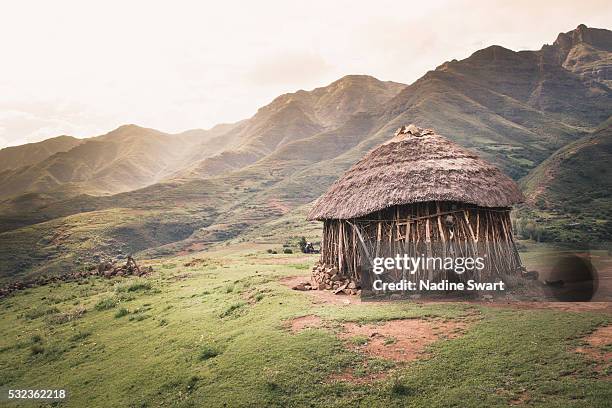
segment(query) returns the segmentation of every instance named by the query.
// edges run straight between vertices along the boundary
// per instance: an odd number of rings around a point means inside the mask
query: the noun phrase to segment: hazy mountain
[[[261,109],[252,117],[233,129],[224,136],[232,139],[233,147],[211,157],[204,159],[187,169],[182,175],[193,177],[206,177],[240,169],[260,159],[293,142],[305,139],[322,132],[339,127],[357,113],[375,110],[399,93],[406,85],[388,81],[384,82],[366,75],[348,75],[326,86],[309,91],[301,90],[297,92],[282,95]]]
[[[85,193],[94,195],[109,194],[133,190],[158,182],[182,168],[191,160],[195,160],[194,149],[198,154],[197,159],[213,154],[224,147],[223,140],[214,140],[214,143],[206,143],[232,127],[228,125],[206,130],[193,130],[174,135],[134,125],[124,125],[104,135],[81,140],[72,148],[49,155],[45,158],[32,164],[0,172],[0,197],[11,197],[26,193],[43,193],[52,194],[56,197],[66,197]]]
[[[73,137],[64,135],[48,139],[40,142],[32,143],[0,149],[0,172],[40,162],[56,153],[67,151],[81,143],[81,140]]]

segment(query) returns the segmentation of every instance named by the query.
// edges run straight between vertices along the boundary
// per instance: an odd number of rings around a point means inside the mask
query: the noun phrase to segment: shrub
[[[236,302],[227,307],[221,314],[220,312],[220,317],[226,317],[232,315],[236,311],[244,306],[246,304],[243,302]]]
[[[283,251],[284,254],[291,254],[293,253],[292,249],[288,248],[285,248]]]
[[[113,298],[105,298],[101,300],[95,305],[95,309],[99,311],[107,310],[116,307],[117,303],[117,300]]]
[[[204,361],[215,357],[221,354],[220,350],[218,348],[211,346],[205,345],[200,352],[199,357],[199,361]]]
[[[302,252],[305,252],[305,247],[306,249],[307,242],[304,236],[302,236],[299,241],[298,244]]]
[[[125,308],[121,308],[115,313],[114,317],[116,318],[120,318],[125,316],[129,314],[129,311]]]
[[[133,282],[129,284],[125,285],[118,286],[116,289],[117,292],[134,292],[142,290],[149,290],[153,287],[152,286],[150,282],[146,282],[138,281],[137,282]]]
[[[39,344],[35,344],[30,347],[30,351],[31,355],[36,355],[44,353],[45,350],[43,346]]]
[[[188,380],[187,384],[187,388],[188,392],[194,391],[192,390],[196,388],[198,381],[201,379],[197,376],[193,376]]]
[[[413,394],[413,392],[410,387],[404,384],[399,379],[395,378],[397,379],[394,379],[390,390],[392,394],[399,396],[408,396]]]

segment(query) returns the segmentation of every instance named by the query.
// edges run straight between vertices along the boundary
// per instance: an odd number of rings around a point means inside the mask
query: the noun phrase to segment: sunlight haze
[[[205,2],[109,1],[96,3],[72,1],[4,3],[0,19],[0,47],[2,54],[0,85],[0,147],[22,144],[64,134],[87,137],[105,133],[122,124],[133,123],[167,132],[175,132],[245,119],[282,93],[323,86],[347,74],[368,74],[383,80],[410,83],[445,61],[465,58],[478,49],[495,44],[515,50],[540,48],[541,44],[554,42],[556,33],[570,31],[582,22],[590,27],[608,28],[612,26],[612,10],[605,1],[574,2],[560,1],[455,2],[447,1],[412,2],[390,1],[311,1]]]

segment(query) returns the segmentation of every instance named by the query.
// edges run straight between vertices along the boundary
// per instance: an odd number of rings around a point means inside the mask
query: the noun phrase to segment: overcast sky
[[[35,141],[63,134],[86,137],[104,133],[122,124],[133,123],[169,132],[208,127],[249,117],[279,94],[323,86],[347,74],[370,74],[380,79],[410,83],[446,60],[465,58],[476,50],[494,44],[516,50],[539,49],[543,43],[552,43],[559,32],[571,31],[580,23],[599,28],[612,28],[612,9],[607,1],[418,1],[307,1],[128,1],[42,1],[5,1],[0,12],[0,147]]]

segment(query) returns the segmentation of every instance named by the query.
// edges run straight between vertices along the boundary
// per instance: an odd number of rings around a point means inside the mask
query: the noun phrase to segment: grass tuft
[[[199,356],[199,360],[202,361],[208,360],[216,357],[220,355],[221,351],[217,348],[212,346],[205,345],[201,350]]]

